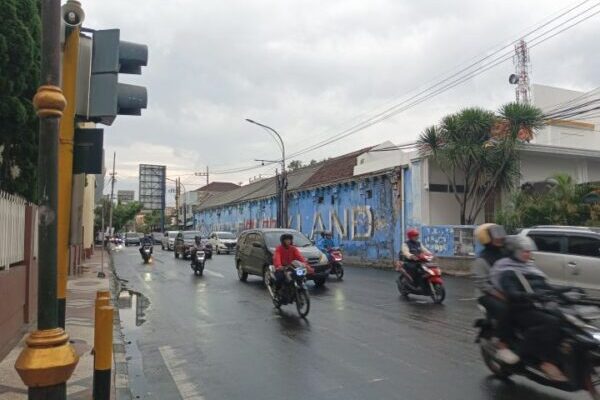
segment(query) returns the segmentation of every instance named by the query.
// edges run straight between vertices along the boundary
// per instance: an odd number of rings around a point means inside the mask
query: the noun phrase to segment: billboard
[[[166,166],[162,165],[139,164],[139,201],[142,205],[144,210],[164,210],[165,206],[166,178]]]

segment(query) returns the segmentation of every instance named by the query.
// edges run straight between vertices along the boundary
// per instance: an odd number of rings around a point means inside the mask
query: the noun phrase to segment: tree
[[[521,141],[531,139],[536,130],[542,127],[542,110],[529,105],[516,103],[509,103],[501,108],[498,114],[479,108],[468,108],[443,118],[439,125],[427,128],[418,138],[419,153],[424,157],[428,157],[438,165],[446,178],[452,193],[460,207],[460,224],[473,224],[489,199],[501,189],[512,189],[520,174],[519,167],[518,145]]]
[[[302,161],[298,160],[292,160],[288,165],[288,169],[291,171],[293,171],[303,167],[303,165]]]
[[[522,189],[514,192],[508,204],[498,215],[497,222],[505,225],[508,231],[513,232],[520,228],[538,225],[598,225],[597,212],[598,208],[597,195],[591,196],[598,190],[588,184],[577,184],[570,175],[558,174],[547,179],[547,189],[543,192],[539,192],[529,189]]]
[[[159,210],[154,210],[150,213],[144,215],[144,224],[143,228],[142,228],[145,233],[149,233],[156,230],[160,225],[161,217],[161,211]]]
[[[0,68],[0,189],[21,195],[32,201],[36,201],[36,180],[38,135],[37,119],[31,102],[39,84],[40,68],[40,46],[41,26],[39,0],[3,0],[0,9]]]
[[[128,223],[132,221],[142,208],[142,204],[138,202],[128,202],[130,203],[113,205],[113,225],[115,229],[115,232],[121,231]],[[104,205],[104,226],[108,228],[109,222],[109,216],[110,200],[103,199],[101,204],[96,207],[95,212],[95,229],[100,230],[102,221],[102,205]]]

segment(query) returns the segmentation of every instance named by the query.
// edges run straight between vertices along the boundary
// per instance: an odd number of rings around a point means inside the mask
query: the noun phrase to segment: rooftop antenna
[[[521,39],[515,45],[515,55],[513,58],[513,62],[515,66],[515,73],[509,76],[509,83],[515,85],[516,100],[518,103],[529,104],[531,99],[530,90],[530,81],[529,77],[530,73],[530,61],[529,50],[525,40]]]

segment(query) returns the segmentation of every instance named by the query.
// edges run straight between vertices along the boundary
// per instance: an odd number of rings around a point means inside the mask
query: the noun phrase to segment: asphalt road
[[[115,264],[119,277],[128,281],[128,287],[142,293],[146,298],[123,299],[127,308],[121,309],[129,361],[129,377],[134,399],[204,399],[209,400],[290,399],[397,399],[416,400],[453,399],[536,400],[589,399],[586,393],[571,394],[549,389],[518,377],[507,383],[490,378],[474,343],[475,331],[471,325],[478,315],[468,279],[446,278],[447,298],[443,305],[432,305],[429,299],[414,299],[407,302],[400,298],[394,284],[395,272],[347,267],[344,282],[330,281],[324,289],[314,289],[310,283],[311,310],[307,320],[298,319],[294,305],[285,306],[280,313],[274,309],[260,278],[251,276],[246,284],[238,281],[232,256],[221,255],[209,260],[203,277],[195,277],[187,261],[173,259],[173,254],[156,247],[153,264],[144,265],[136,248],[124,248],[115,252]]]

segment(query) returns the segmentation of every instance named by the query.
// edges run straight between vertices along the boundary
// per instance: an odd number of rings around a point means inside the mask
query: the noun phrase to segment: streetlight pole
[[[247,118],[246,121],[253,124],[257,125],[265,129],[274,134],[279,141],[278,144],[280,144],[282,154],[281,163],[282,169],[281,178],[279,184],[279,212],[278,212],[280,221],[279,222],[279,227],[287,228],[287,176],[286,165],[285,146],[281,136],[276,130],[268,126]]]
[[[15,368],[28,389],[28,399],[33,400],[66,400],[66,383],[73,372],[78,361],[78,357],[69,341],[69,337],[59,325],[57,290],[57,248],[58,227],[56,218],[58,207],[58,159],[59,123],[66,105],[66,100],[60,87],[60,68],[61,58],[60,47],[61,7],[60,0],[42,0],[41,5],[42,27],[41,56],[41,85],[38,89],[33,101],[39,121],[38,190],[39,201],[38,250],[39,271],[38,276],[38,313],[37,329],[28,336],[25,347],[15,362]]]

